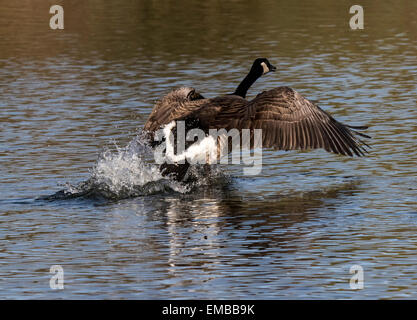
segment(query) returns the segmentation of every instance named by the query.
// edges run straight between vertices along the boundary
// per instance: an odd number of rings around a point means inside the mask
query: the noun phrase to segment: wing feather
[[[360,130],[368,128],[363,126],[358,127],[345,125],[337,121],[329,114],[316,105],[309,101],[292,89],[287,87],[280,87],[275,89],[263,92],[257,96],[245,106],[247,113],[247,117],[257,119],[256,126],[264,131],[264,137],[263,142],[265,147],[270,147],[283,150],[308,149],[324,148],[326,150],[339,154],[353,156],[353,154],[360,156],[364,155],[367,151],[365,147],[370,147],[357,136],[368,138],[370,137],[352,129]],[[274,131],[273,139],[271,138],[270,131]]]

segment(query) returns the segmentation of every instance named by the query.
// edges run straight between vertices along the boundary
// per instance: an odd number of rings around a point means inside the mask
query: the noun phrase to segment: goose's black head
[[[270,72],[272,72],[276,70],[276,67],[270,64],[270,62],[265,58],[259,58],[255,60],[252,66],[250,73],[252,73],[256,76],[259,77]]]

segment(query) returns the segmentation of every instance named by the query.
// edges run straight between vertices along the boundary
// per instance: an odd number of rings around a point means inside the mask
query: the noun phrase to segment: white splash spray
[[[183,193],[187,193],[194,188],[203,186],[211,183],[211,179],[223,176],[218,170],[213,170],[213,176],[208,176],[202,169],[197,166],[193,166],[191,172],[196,178],[194,183],[187,184],[171,180],[170,178],[162,176],[159,169],[159,164],[156,164],[153,155],[154,150],[147,144],[143,134],[139,133],[126,147],[121,148],[116,145],[115,150],[107,150],[100,154],[99,158],[94,166],[90,171],[90,178],[75,185],[66,182],[64,189],[51,196],[45,197],[45,199],[63,199],[81,197],[100,197],[110,199],[119,199],[147,195],[161,192],[172,191]],[[200,154],[198,147],[185,151],[184,155],[178,157],[191,157]],[[199,148],[205,148],[201,145]]]

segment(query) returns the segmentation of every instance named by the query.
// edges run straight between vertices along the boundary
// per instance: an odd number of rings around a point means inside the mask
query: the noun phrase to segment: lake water
[[[417,2],[409,0],[383,2],[363,1],[365,23],[363,31],[349,29],[350,1],[229,1],[61,1],[0,1],[0,298],[23,299],[99,298],[114,299],[201,299],[417,298],[417,93]],[[278,70],[261,78],[249,91],[248,99],[265,90],[284,85],[290,86],[334,115],[338,120],[353,125],[369,125],[372,149],[366,158],[351,158],[334,155],[321,150],[305,152],[263,152],[263,171],[257,176],[244,176],[240,165],[217,168],[217,173],[193,186],[186,186],[159,179],[154,166],[142,160],[143,150],[135,141],[156,100],[173,88],[185,85],[192,86],[209,98],[233,91],[257,57],[267,57]],[[102,182],[93,195],[57,200],[39,200],[62,189],[71,191],[92,180],[92,176]],[[51,30],[49,8],[54,3],[64,7],[65,30]],[[64,290],[52,290],[49,286],[51,265],[61,265],[64,271]],[[364,288],[356,291],[350,288],[351,268],[355,264],[363,268]]]

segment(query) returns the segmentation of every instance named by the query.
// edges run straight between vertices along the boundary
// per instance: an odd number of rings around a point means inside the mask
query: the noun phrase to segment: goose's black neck
[[[248,74],[242,81],[236,89],[233,95],[237,95],[243,97],[241,98],[245,98],[246,94],[248,90],[252,85],[262,74],[258,74],[252,70],[248,73]]]

